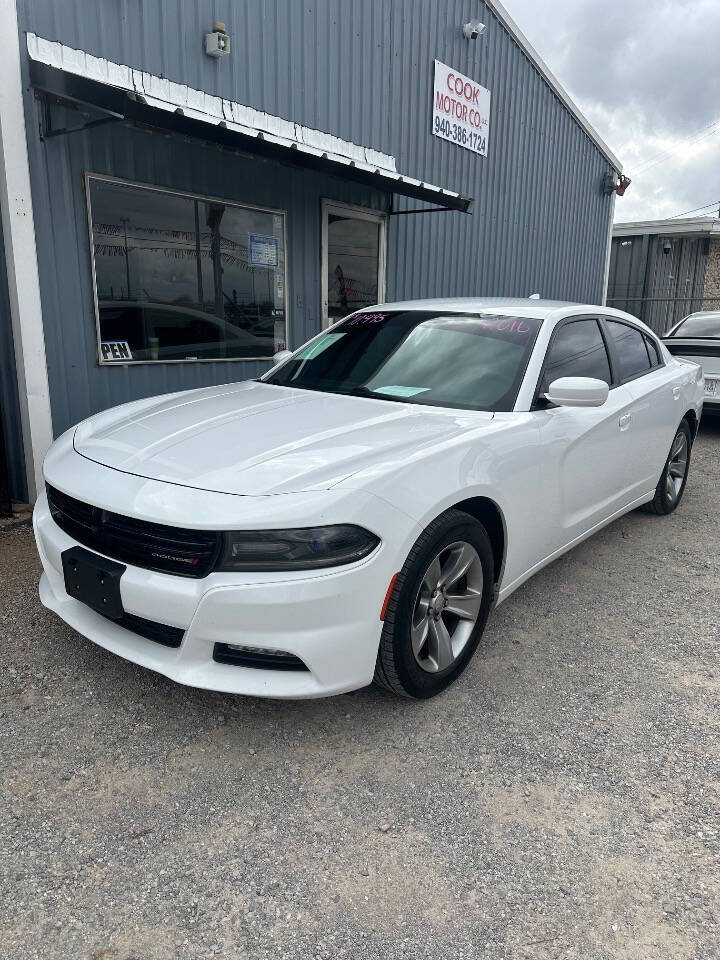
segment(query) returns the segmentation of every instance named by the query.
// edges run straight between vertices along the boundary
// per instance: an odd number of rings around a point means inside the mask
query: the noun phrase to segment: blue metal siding
[[[91,413],[136,398],[258,376],[268,369],[268,362],[234,361],[101,367],[96,363],[97,350],[84,179],[85,172],[106,174],[134,181],[287,211],[289,342],[295,347],[318,331],[320,322],[320,222],[322,197],[382,209],[387,205],[387,195],[321,175],[293,171],[227,151],[119,125],[59,138],[37,146],[31,161],[43,173],[34,180],[36,208],[43,210],[44,229],[37,228],[38,258],[42,265],[41,282],[53,423],[56,434]]]
[[[473,215],[443,213],[397,218],[391,231],[388,294],[391,298],[445,295],[527,295],[538,291],[543,297],[598,302],[602,296],[611,201],[602,190],[603,177],[611,167],[494,14],[487,7],[483,18],[488,30],[478,41],[465,41],[459,28],[469,15],[463,0],[397,0],[392,4],[394,37],[399,53],[394,59],[391,100],[395,110],[388,150],[397,156],[401,170],[477,198]],[[488,155],[485,159],[430,134],[433,59],[442,60],[491,90],[491,118]],[[399,197],[396,209],[407,209],[417,205]]]
[[[219,5],[209,0],[96,0],[92,5],[80,0],[18,0],[21,29],[227,97],[396,156],[399,171],[477,198],[474,214],[434,213],[389,219],[387,289],[389,299],[435,295],[529,295],[598,302],[602,294],[611,203],[601,185],[611,165],[488,7],[479,2],[471,12],[463,0],[239,0]],[[26,111],[55,432],[96,410],[127,399],[256,375],[267,363],[196,363],[106,369],[97,368],[83,176],[87,171],[287,210],[290,340],[294,346],[318,330],[320,320],[320,200],[324,197],[386,210],[390,197],[339,179],[295,171],[210,147],[122,126],[108,126],[43,143],[38,139],[36,106],[29,91]],[[492,90],[489,155],[485,159],[431,135],[433,58],[444,61]],[[204,55],[201,42],[214,17],[224,18],[233,42],[230,56],[216,61]],[[460,29],[472,11],[489,26],[479,41],[465,41]],[[394,197],[395,210],[412,208],[416,202]]]
[[[14,347],[9,303],[2,228],[0,223],[0,412],[7,456],[11,498],[23,502],[27,500],[27,490],[23,444],[14,352]]]
[[[392,0],[239,0],[93,0],[18,0],[21,33],[27,31],[207,91],[377,149],[389,141],[390,120],[387,90],[393,51],[388,37]],[[233,44],[230,56],[216,60],[203,54],[203,39],[217,17],[225,22]]]

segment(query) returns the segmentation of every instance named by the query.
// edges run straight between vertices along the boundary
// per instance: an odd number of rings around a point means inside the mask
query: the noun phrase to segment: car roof
[[[561,301],[540,299],[487,297],[485,298],[435,298],[389,302],[365,308],[358,312],[397,310],[410,311],[435,310],[456,313],[501,313],[506,315],[538,319],[561,319],[566,316],[601,312],[603,316],[609,316],[630,321],[644,329],[648,329],[644,323],[634,316],[619,310],[603,306],[570,301]]]

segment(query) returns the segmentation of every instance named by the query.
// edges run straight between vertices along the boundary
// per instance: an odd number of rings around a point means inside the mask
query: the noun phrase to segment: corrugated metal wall
[[[388,299],[437,295],[530,295],[598,302],[602,295],[611,200],[603,195],[602,180],[610,165],[492,13],[481,1],[470,11],[462,0],[241,0],[217,4],[208,0],[97,0],[92,5],[80,0],[19,0],[20,28],[227,97],[395,155],[399,171],[476,197],[475,214],[439,213],[391,218],[388,240]],[[385,209],[390,198],[344,182],[257,163],[214,149],[125,128],[107,127],[42,144],[38,139],[36,108],[28,94],[27,115],[55,431],[94,410],[134,397],[254,375],[267,364],[196,364],[110,369],[95,367],[94,325],[82,173],[87,170],[288,210],[291,344],[299,343],[319,327],[321,196]],[[492,94],[489,157],[483,158],[431,135],[433,58],[441,59],[488,87]],[[202,39],[215,17],[225,20],[233,44],[231,56],[215,62],[202,53]],[[463,39],[460,28],[472,13],[489,25],[485,36],[473,43]],[[396,210],[415,205],[395,198]]]
[[[395,54],[392,33],[394,0],[156,0],[17,0],[21,32],[30,30],[44,37],[202,89],[378,149],[386,149],[390,142],[391,112],[388,81]],[[203,38],[216,18],[225,22],[232,41],[232,55],[217,61],[203,54]],[[424,91],[429,112],[430,91]],[[417,22],[418,17],[411,11],[410,21]]]
[[[602,192],[602,179],[610,166],[490,10],[478,3],[471,11],[463,0],[396,0],[391,4],[395,44],[390,151],[402,159],[401,169],[477,198],[473,216],[451,213],[398,218],[389,241],[392,258],[390,295],[407,296],[448,295],[528,295],[538,291],[543,297],[599,302],[602,294],[611,201]],[[491,90],[491,119],[487,159],[430,135],[433,58],[447,62]],[[480,40],[468,42],[461,36],[461,26],[471,14],[479,16],[489,27]],[[399,210],[413,204],[398,201]]]
[[[608,291],[608,305],[628,312],[638,317],[661,335],[687,314],[702,309],[708,246],[707,238],[665,236],[645,235],[614,237],[612,243]],[[667,241],[670,248],[667,253],[663,248]]]
[[[2,227],[0,223],[0,417],[4,434],[9,474],[11,498],[25,502],[27,496],[24,456],[17,385],[13,340],[7,284]]]

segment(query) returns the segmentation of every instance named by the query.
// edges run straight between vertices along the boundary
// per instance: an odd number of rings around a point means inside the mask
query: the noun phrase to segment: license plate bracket
[[[126,569],[125,565],[102,557],[80,546],[63,551],[61,555],[66,591],[68,595],[78,600],[104,616],[117,620],[122,618],[124,614],[120,590],[120,580]]]

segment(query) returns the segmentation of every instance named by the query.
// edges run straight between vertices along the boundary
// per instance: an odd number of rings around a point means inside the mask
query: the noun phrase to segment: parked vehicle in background
[[[145,301],[99,300],[98,307],[104,342],[126,343],[132,361],[165,361],[182,360],[198,355],[205,359],[221,359],[241,356],[267,358],[271,357],[274,344],[272,329],[251,332],[236,325],[229,319],[214,316],[210,313],[176,304]],[[272,318],[266,326],[272,327]]]
[[[690,360],[699,364],[702,368],[704,376],[704,413],[711,415],[720,416],[720,311],[702,311],[687,316],[667,332],[663,342],[672,355]]]
[[[683,495],[703,397],[701,368],[671,356],[649,329],[627,314],[595,306],[498,299],[417,301],[371,307],[344,318],[256,380],[141,400],[93,416],[58,439],[45,460],[46,491],[37,502],[33,522],[42,563],[41,600],[72,626],[103,647],[183,683],[222,691],[280,697],[308,697],[340,693],[375,682],[401,695],[426,699],[442,690],[462,673],[479,643],[490,611],[538,570],[615,518],[641,505],[660,515],[674,511]]]

